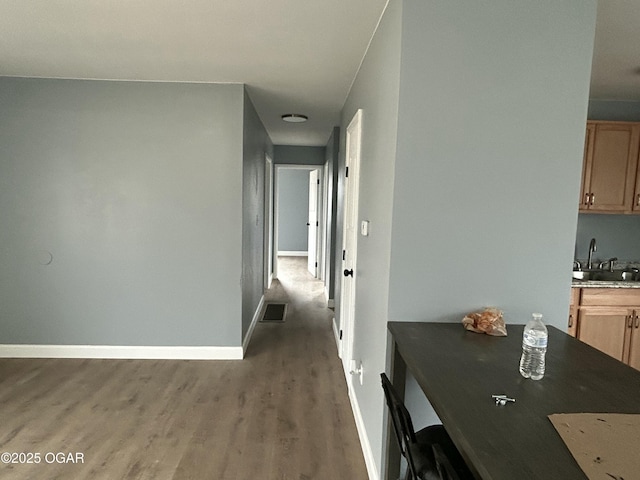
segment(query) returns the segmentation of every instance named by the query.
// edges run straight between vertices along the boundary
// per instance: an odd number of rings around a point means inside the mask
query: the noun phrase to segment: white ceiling
[[[17,76],[225,83],[245,83],[258,112],[275,144],[325,145],[333,127],[339,124],[339,114],[387,0],[39,0],[0,0],[0,75]],[[309,122],[293,125],[282,122],[279,116],[286,113],[301,113],[309,116]]]
[[[245,83],[258,112],[275,144],[304,145],[325,145],[333,126],[339,124],[339,114],[387,0],[17,0],[0,0],[0,75],[17,76],[162,81]],[[600,0],[591,92],[592,98],[640,100],[640,0]],[[286,124],[279,119],[283,113],[301,113],[310,116],[306,124]]]

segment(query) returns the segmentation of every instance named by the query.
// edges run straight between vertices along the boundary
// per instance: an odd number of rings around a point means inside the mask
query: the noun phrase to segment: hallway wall
[[[354,349],[354,358],[364,364],[364,385],[360,384],[348,375],[348,381],[361,412],[371,455],[367,463],[371,478],[380,478],[384,436],[383,423],[383,399],[379,373],[386,370],[387,333],[386,329],[389,289],[394,176],[399,95],[402,1],[391,1],[374,37],[342,112],[341,151],[339,178],[339,228],[337,232],[338,245],[342,245],[342,227],[344,216],[344,160],[346,128],[358,109],[363,109],[362,146],[360,172],[359,220],[370,220],[370,233],[368,237],[358,236],[358,257],[355,277],[356,285],[356,307]],[[336,259],[336,313],[340,312],[340,286],[342,281],[342,259],[339,254]]]
[[[242,196],[242,337],[244,341],[264,292],[265,210],[264,202],[265,198],[265,169],[266,155],[273,156],[273,146],[264,126],[258,115],[245,87],[243,101],[243,155],[242,172],[243,181]]]

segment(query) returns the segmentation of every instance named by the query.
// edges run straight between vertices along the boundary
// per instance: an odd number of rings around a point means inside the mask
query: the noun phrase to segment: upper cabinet
[[[637,210],[640,212],[640,179],[637,174],[639,148],[640,144],[640,123],[589,121],[587,125],[580,205],[580,212],[617,213],[630,213]]]

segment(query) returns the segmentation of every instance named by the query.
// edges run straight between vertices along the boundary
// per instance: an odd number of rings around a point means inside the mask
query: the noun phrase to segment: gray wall
[[[596,9],[596,0],[539,1],[499,0],[486,3],[405,0],[398,144],[396,163],[389,320],[414,320],[459,321],[465,313],[492,304],[504,310],[506,323],[526,323],[533,311],[543,312],[546,322],[563,329],[566,322],[570,287],[569,271],[573,257],[577,217],[577,206],[582,160]]]
[[[303,146],[294,146],[276,145],[274,148],[274,164],[281,164],[306,165],[323,165],[325,162],[325,147]]]
[[[278,242],[277,251],[308,251],[308,228],[306,224],[308,220],[309,190],[309,169],[287,169],[277,169],[276,180],[278,199],[277,205],[278,211],[277,222]]]
[[[591,99],[589,103],[588,114],[588,118],[591,120],[628,121],[640,122],[640,102],[636,101],[606,100]]]
[[[591,238],[596,238],[597,244],[597,252],[593,255],[596,261],[606,260],[612,257],[616,257],[621,261],[640,262],[640,216],[634,215],[624,215],[580,214],[577,229],[575,252],[575,258],[583,261],[587,259],[589,245]]]
[[[339,172],[339,226],[344,216],[343,205],[345,139],[347,126],[358,109],[363,109],[360,178],[359,219],[370,221],[370,236],[358,236],[357,266],[355,270],[356,302],[354,358],[362,361],[364,368],[364,385],[353,382],[353,391],[357,397],[373,452],[378,461],[377,468],[380,473],[383,443],[383,398],[379,373],[385,370],[387,339],[386,331],[392,223],[392,202],[399,90],[401,13],[402,2],[391,1],[375,35],[343,109],[341,135],[341,160]],[[336,258],[337,287],[342,280],[341,255]],[[336,290],[336,313],[340,311],[339,290]],[[342,245],[342,228],[337,233],[338,244]]]
[[[0,78],[0,324],[2,343],[128,345],[194,345],[237,346],[241,344],[241,291],[239,281],[242,253],[242,149],[243,85],[221,85]]]
[[[245,88],[244,97],[243,152],[242,254],[242,335],[244,339],[264,292],[264,275],[265,209],[264,205],[265,193],[265,155],[273,156],[273,146],[248,94]]]

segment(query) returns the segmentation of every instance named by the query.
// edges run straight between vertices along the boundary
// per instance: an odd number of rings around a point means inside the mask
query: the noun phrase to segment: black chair
[[[432,425],[415,432],[410,415],[400,397],[385,373],[381,373],[382,384],[392,423],[400,451],[407,461],[407,468],[405,480],[462,480],[473,479],[473,476],[446,431],[443,425]]]
[[[432,447],[433,452],[437,469],[440,476],[441,480],[461,480],[464,478],[473,478],[470,473],[466,471],[466,464],[463,468],[464,463],[461,458],[457,460],[458,468],[454,467],[450,460],[451,456],[455,457],[460,454],[456,451],[455,453],[451,452],[446,453],[441,445],[442,444],[434,444]]]

